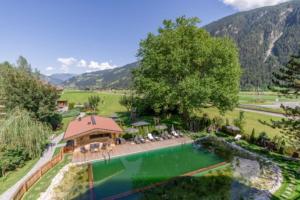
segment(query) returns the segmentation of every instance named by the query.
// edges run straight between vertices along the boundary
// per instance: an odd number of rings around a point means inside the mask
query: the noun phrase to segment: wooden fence
[[[43,175],[57,164],[63,159],[63,156],[65,152],[65,150],[63,147],[58,154],[49,161],[46,163],[32,175],[22,184],[21,184],[16,192],[13,196],[13,200],[18,200],[22,199],[23,195],[29,190],[31,186],[35,184],[41,177]]]

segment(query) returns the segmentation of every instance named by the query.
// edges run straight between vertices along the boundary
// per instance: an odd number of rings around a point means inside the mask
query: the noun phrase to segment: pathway
[[[280,114],[269,112],[255,110],[242,108],[237,108],[237,110],[240,110],[248,112],[252,112],[262,114],[271,116],[276,117],[286,118],[286,116],[282,114]]]
[[[55,149],[59,144],[58,143],[62,140],[63,136],[63,133],[50,140],[54,145],[49,147],[43,154],[42,156],[30,171],[21,179],[6,191],[0,196],[0,200],[7,200],[12,199],[13,194],[16,192],[20,185],[24,182],[42,166],[47,162],[50,161],[54,153]]]

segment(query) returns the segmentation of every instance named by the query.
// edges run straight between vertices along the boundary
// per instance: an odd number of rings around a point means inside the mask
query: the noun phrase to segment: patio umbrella
[[[125,132],[130,134],[134,134],[139,132],[139,130],[135,128],[127,128],[125,131]]]
[[[147,126],[151,124],[145,121],[140,121],[130,124],[135,127],[138,127]]]

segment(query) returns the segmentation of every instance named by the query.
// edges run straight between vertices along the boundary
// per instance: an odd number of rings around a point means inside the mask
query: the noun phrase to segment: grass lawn
[[[274,129],[259,122],[259,120],[270,122],[271,119],[276,120],[280,120],[280,118],[253,112],[245,112],[245,116],[246,122],[245,127],[245,131],[247,134],[251,134],[253,128],[255,128],[255,131],[257,135],[261,132],[264,131],[268,134],[268,136],[272,138],[276,135],[281,135],[280,130],[278,129]],[[233,120],[237,118],[238,118],[240,110],[233,110],[235,111],[228,112],[223,116],[222,116],[225,120],[227,118],[230,122],[232,125]],[[221,116],[220,114],[217,109],[213,108],[205,108],[207,109],[203,109],[203,113],[206,113],[212,118],[216,116]]]
[[[67,155],[65,155],[63,160],[45,174],[32,186],[28,192],[26,192],[23,198],[23,200],[29,200],[38,199],[40,195],[40,193],[45,192],[50,185],[53,179],[59,171],[61,169],[67,164],[71,162],[71,156]]]
[[[17,182],[26,174],[28,173],[38,160],[38,158],[36,158],[36,159],[28,161],[22,168],[18,168],[17,170],[10,172],[4,177],[0,177],[0,195],[13,185]]]
[[[54,195],[53,199],[77,199],[86,200],[91,199],[89,193],[89,185],[88,166],[86,165],[82,165],[78,166],[71,166],[68,171],[68,172],[65,173],[63,178],[59,185],[54,188],[55,195]]]
[[[120,105],[119,101],[122,95],[122,93],[118,92],[112,93],[114,92],[103,92],[89,91],[65,90],[60,98],[69,102],[73,102],[76,104],[82,104],[86,102],[88,102],[88,97],[92,95],[99,95],[103,101],[103,103],[98,106],[98,114],[106,116],[110,116],[114,113],[118,112],[122,112],[126,111],[126,108],[121,105]]]
[[[258,95],[257,93],[253,92],[240,92],[239,96],[239,100],[241,104],[271,104],[277,101],[275,100],[277,99],[280,101],[300,101],[300,98],[296,99],[292,99],[284,97],[279,97],[276,93],[272,92],[264,92]]]
[[[97,94],[104,99],[104,103],[99,106],[99,114],[104,115],[110,116],[114,113],[121,112],[125,112],[126,108],[120,105],[119,101],[122,95],[122,92],[105,92],[87,91],[69,90],[65,90],[61,98],[70,101],[68,102],[81,103],[87,102],[89,96]],[[265,131],[270,137],[274,137],[276,135],[280,135],[280,130],[271,128],[271,127],[262,124],[258,121],[259,119],[265,121],[270,121],[271,119],[276,120],[281,119],[278,117],[273,117],[266,115],[255,113],[249,112],[245,112],[246,120],[245,131],[250,134],[254,127],[257,134],[263,131]],[[241,100],[247,100],[252,99],[257,97],[256,93],[245,92],[241,92],[240,95]],[[236,110],[232,112],[227,112],[224,118],[228,118],[232,123],[232,120],[238,117],[240,111]],[[267,92],[263,95],[259,95],[264,99],[274,101],[277,97],[276,93]],[[208,113],[212,117],[219,115],[217,109],[211,108],[207,108],[202,111]],[[64,131],[69,121],[74,118],[64,118]]]

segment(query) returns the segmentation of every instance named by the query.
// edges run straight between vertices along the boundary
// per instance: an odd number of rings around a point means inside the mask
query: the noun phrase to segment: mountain
[[[86,73],[73,77],[63,83],[64,87],[70,88],[87,89],[85,88],[96,89],[124,89],[129,87],[131,82],[131,70],[137,67],[138,66],[138,62],[133,62],[135,63],[128,64],[122,67],[115,68],[113,69],[103,70],[94,72]]]
[[[253,89],[258,87],[265,89],[270,85],[273,71],[277,69],[288,61],[290,55],[298,53],[300,49],[300,1],[297,0],[275,6],[265,7],[235,14],[221,19],[203,27],[214,36],[219,37],[228,37],[233,39],[236,43],[240,53],[240,60],[243,70],[243,74],[241,80],[241,85],[242,89]],[[95,88],[99,89],[112,88],[127,88],[130,84],[131,70],[137,66],[136,62],[123,67],[83,74],[72,78],[62,83],[67,87],[78,88]]]
[[[243,70],[243,75],[241,81],[242,88],[249,89],[256,87],[266,88],[271,82],[272,72],[277,69],[280,65],[284,65],[289,59],[290,55],[298,53],[300,49],[300,1],[290,1],[292,2],[285,3],[275,6],[265,7],[232,15],[212,23],[204,27],[208,31],[214,36],[223,37],[230,37],[235,41],[240,51],[240,60]]]
[[[48,76],[46,75],[41,75],[41,79],[54,85],[62,85],[63,82],[68,80],[73,77],[77,75],[74,74],[64,73],[56,73],[58,74],[53,74]]]

